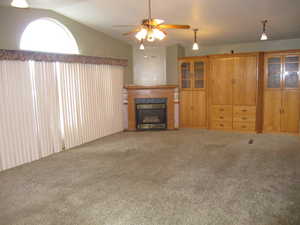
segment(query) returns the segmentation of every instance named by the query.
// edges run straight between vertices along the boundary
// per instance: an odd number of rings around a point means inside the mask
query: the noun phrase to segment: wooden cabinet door
[[[265,91],[264,96],[264,123],[263,128],[265,132],[280,132],[281,130],[281,104],[282,100],[281,91]]]
[[[202,90],[207,87],[204,86],[206,86],[205,82],[206,78],[205,73],[206,75],[206,64],[205,60],[195,60],[193,63],[193,89],[196,90]]]
[[[193,94],[193,100],[192,113],[193,123],[193,127],[197,127],[202,128],[207,127],[206,110],[206,95],[205,91],[194,91]]]
[[[191,91],[181,91],[180,96],[180,126],[183,127],[192,127],[193,123],[193,115],[192,111],[193,103],[193,92]]]
[[[271,89],[275,90],[279,90],[281,89],[283,84],[282,77],[282,57],[279,55],[280,56],[274,55],[270,56],[267,56],[265,59],[265,89],[271,90]]]
[[[211,101],[212,105],[231,105],[232,103],[232,81],[234,70],[234,59],[232,58],[213,58],[211,64],[211,75],[210,73],[211,81]]]
[[[190,90],[192,89],[192,62],[190,61],[183,61],[179,63],[180,75],[180,85],[181,89]]]
[[[300,61],[300,56],[298,55],[289,55],[284,57],[283,77],[283,88],[286,89],[290,89],[288,90],[294,89],[296,90],[300,88],[300,81],[299,77],[300,73],[300,65],[299,67]]]
[[[299,133],[300,120],[299,115],[300,117],[300,96],[299,91],[283,91],[282,94],[282,104],[281,125],[281,130],[282,132],[295,133]]]
[[[240,57],[235,57],[234,61],[233,94],[233,104],[236,105],[250,105],[248,106],[256,105],[257,89],[257,78],[258,80],[257,73],[258,70],[257,65],[257,57],[255,56],[242,56]]]

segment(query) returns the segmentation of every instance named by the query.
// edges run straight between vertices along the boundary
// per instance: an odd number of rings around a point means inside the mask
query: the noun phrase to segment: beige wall
[[[167,47],[166,64],[166,76],[167,84],[178,84],[178,79],[179,79],[177,62],[179,57],[184,57],[185,53],[184,48],[181,46],[177,44],[178,45],[172,45]]]
[[[186,56],[198,56],[214,54],[219,54],[230,53],[232,49],[235,53],[248,52],[268,51],[287,50],[296,49],[300,49],[300,39],[290,39],[288,40],[277,40],[271,41],[273,40],[265,41],[260,41],[248,43],[230,44],[225,45],[205,46],[199,46],[200,50],[198,51],[193,51],[191,47],[191,46],[185,48],[185,52]]]
[[[67,27],[72,33],[76,40],[80,50],[80,54],[85,55],[94,56],[111,57],[129,59],[129,66],[126,68],[124,82],[127,83],[132,83],[133,72],[132,71],[132,47],[128,44],[104,34],[70,19],[52,11],[37,9],[20,9],[9,7],[0,7],[0,49],[18,50],[21,36],[25,28],[32,21],[44,17],[50,17],[56,19]]]

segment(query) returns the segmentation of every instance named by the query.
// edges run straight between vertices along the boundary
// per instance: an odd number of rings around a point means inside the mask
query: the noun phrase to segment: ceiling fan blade
[[[160,19],[152,19],[152,20],[155,24],[153,25],[159,25],[165,22],[164,20]]]
[[[190,26],[188,25],[178,25],[166,24],[162,24],[157,26],[159,27],[157,28],[164,29],[190,29]]]
[[[116,28],[129,27],[136,27],[139,25],[113,25],[112,27]]]
[[[137,32],[142,28],[138,27],[135,29],[134,29],[131,31],[124,33],[122,34],[125,36],[130,35]]]

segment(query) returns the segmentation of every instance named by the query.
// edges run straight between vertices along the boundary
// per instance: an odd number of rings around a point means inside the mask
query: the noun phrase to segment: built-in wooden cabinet
[[[264,102],[264,119],[263,128],[264,132],[274,132],[299,133],[300,123],[300,85],[299,81],[300,65],[300,53],[280,53],[276,54],[266,54],[265,57]]]
[[[210,58],[210,72],[209,77],[210,83],[209,87],[210,87],[209,103],[210,112],[209,127],[212,129],[233,130],[248,131],[256,131],[256,122],[257,112],[256,107],[257,103],[258,83],[258,54],[243,54],[241,55],[227,55],[215,56]]]
[[[300,134],[300,51],[285,51],[287,52],[266,53],[229,54],[200,57],[181,58],[179,61],[180,81],[180,121],[181,127],[207,127],[210,129],[243,131],[250,132],[278,132]]]
[[[194,59],[184,59],[179,61],[180,81],[180,100],[181,104],[180,111],[180,127],[195,127],[202,128],[207,127],[207,96],[206,92],[207,88],[207,84],[206,80],[207,78],[208,62],[207,57],[202,57]]]

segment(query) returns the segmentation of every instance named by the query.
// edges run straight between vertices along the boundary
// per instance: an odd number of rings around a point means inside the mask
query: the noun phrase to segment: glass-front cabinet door
[[[266,84],[266,88],[271,89],[280,89],[281,87],[281,77],[282,69],[281,56],[272,56],[267,58]]]
[[[284,81],[283,84],[285,89],[298,89],[299,87],[299,59],[300,57],[296,55],[296,56],[289,55],[284,57],[284,62],[283,81]]]
[[[180,66],[181,78],[181,88],[184,89],[188,89],[192,88],[192,81],[191,66],[191,62],[181,62]]]
[[[205,63],[202,61],[195,61],[194,64],[194,81],[194,85],[193,85],[195,89],[201,89],[205,88]]]

